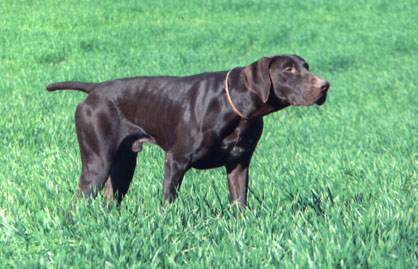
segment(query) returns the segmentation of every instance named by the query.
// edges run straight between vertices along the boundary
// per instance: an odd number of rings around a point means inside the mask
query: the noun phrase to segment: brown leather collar
[[[233,102],[229,92],[228,81],[229,75],[232,70],[233,69],[229,70],[226,76],[225,81],[225,89],[228,101],[235,113],[241,117],[242,118],[247,120],[248,118],[248,117],[241,113],[236,107]]]

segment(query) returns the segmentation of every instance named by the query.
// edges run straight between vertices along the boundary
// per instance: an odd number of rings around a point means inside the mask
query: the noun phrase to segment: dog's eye
[[[295,67],[293,64],[292,66],[288,66],[282,71],[293,73],[295,72]]]

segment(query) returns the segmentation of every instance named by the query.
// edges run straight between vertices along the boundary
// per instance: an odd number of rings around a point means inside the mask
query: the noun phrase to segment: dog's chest
[[[241,132],[237,131],[232,134],[224,139],[223,139],[219,149],[223,154],[227,155],[229,159],[234,159],[239,158],[247,152],[252,148],[252,144],[254,144],[254,139],[246,133],[249,131],[247,129],[245,132]]]
[[[262,129],[262,123],[256,122],[256,124],[246,123],[239,126],[232,132],[219,141],[214,143],[208,147],[203,148],[199,155],[195,160],[192,166],[196,168],[203,169],[218,167],[225,165],[228,163],[238,161],[251,156],[261,135]]]

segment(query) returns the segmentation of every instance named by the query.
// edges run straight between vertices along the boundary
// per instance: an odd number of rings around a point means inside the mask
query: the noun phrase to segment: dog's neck
[[[249,119],[259,117],[261,117],[289,106],[289,103],[283,101],[277,98],[271,88],[269,98],[265,104],[262,100],[254,93],[248,90],[245,85],[241,77],[242,68],[236,68],[231,70],[227,79],[228,81],[228,88],[229,96],[228,101],[235,113],[239,116],[244,119]]]

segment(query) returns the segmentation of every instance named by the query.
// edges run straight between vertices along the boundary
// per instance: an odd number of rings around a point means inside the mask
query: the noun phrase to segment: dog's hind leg
[[[136,165],[136,160],[138,152],[142,151],[142,147],[143,143],[148,142],[154,143],[153,138],[141,130],[137,130],[124,139],[121,143],[117,152],[116,153],[111,166],[110,169],[109,177],[106,184],[106,189],[105,198],[114,200],[115,195],[120,203],[128,190],[133,177]]]
[[[111,165],[110,170],[109,176],[108,180],[106,184],[106,188],[105,199],[112,199],[117,198],[118,202],[121,202],[124,196],[128,190],[133,177],[136,165],[137,152],[131,151],[131,143],[123,141],[119,148]]]
[[[76,130],[79,144],[82,164],[82,171],[79,184],[81,193],[86,196],[90,196],[94,190],[99,190],[103,188],[105,182],[108,177],[111,165],[114,157],[117,151],[119,121],[116,108],[105,102],[101,102],[101,106],[97,108],[97,104],[100,100],[88,98],[78,106],[75,115]]]

